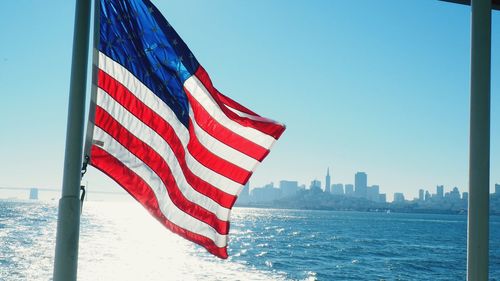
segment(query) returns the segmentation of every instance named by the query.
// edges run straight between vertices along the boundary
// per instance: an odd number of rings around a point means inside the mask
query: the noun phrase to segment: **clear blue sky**
[[[154,1],[210,74],[219,90],[259,113],[285,123],[288,129],[252,178],[251,186],[259,186],[284,179],[296,180],[307,185],[314,177],[323,181],[327,166],[331,168],[332,182],[353,183],[355,171],[367,171],[369,184],[377,184],[392,198],[392,192],[402,191],[413,198],[421,187],[435,192],[436,184],[444,184],[447,191],[456,185],[464,192],[468,178],[469,84],[470,54],[470,7],[430,0],[330,1],[269,0],[247,1],[220,0],[212,1],[167,1]],[[55,1],[21,0],[2,2],[0,12],[0,129],[0,186],[39,187],[59,187],[62,180],[74,13],[74,1],[60,0]],[[494,11],[492,33],[492,96],[491,183],[500,182],[500,13]],[[118,190],[117,186],[93,168],[84,179],[93,187],[105,190]]]

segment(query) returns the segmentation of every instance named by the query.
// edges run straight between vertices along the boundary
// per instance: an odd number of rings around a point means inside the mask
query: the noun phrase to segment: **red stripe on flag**
[[[211,117],[205,109],[191,94],[184,86],[184,90],[187,95],[197,123],[203,130],[215,138],[227,145],[261,162],[266,157],[269,152],[269,150],[237,134],[222,125]]]
[[[224,113],[231,119],[236,122],[243,126],[251,127],[273,137],[273,138],[278,139],[284,131],[285,127],[280,124],[272,122],[267,122],[254,120],[240,116],[233,112],[224,105],[226,105],[235,109],[242,112],[252,115],[260,117],[260,116],[252,111],[226,96],[222,94],[214,87],[208,74],[200,64],[195,74],[195,75],[208,91]]]
[[[223,176],[241,184],[245,184],[253,173],[244,169],[232,163],[227,161],[216,155],[208,151],[198,140],[195,133],[192,124],[189,127],[190,140],[188,146],[189,152],[190,150],[192,156],[196,158],[201,164],[215,172]]]
[[[98,86],[106,92],[131,113],[151,128],[155,128],[155,132],[159,134],[169,145],[174,152],[188,183],[197,191],[204,195],[209,197],[222,206],[226,208],[231,208],[236,200],[236,197],[222,191],[196,176],[190,169],[185,159],[186,157],[184,148],[171,125],[160,116],[152,110],[136,97],[125,87],[113,78],[103,71],[99,69],[98,78]]]
[[[227,246],[222,248],[215,245],[215,243],[209,238],[187,230],[169,221],[161,211],[156,197],[148,184],[121,162],[111,155],[102,149],[94,145],[91,149],[91,160],[90,164],[110,177],[121,186],[142,205],[159,221],[166,227],[173,232],[187,239],[204,247],[211,253],[223,259],[228,259]]]
[[[158,177],[164,184],[173,203],[181,210],[187,214],[197,219],[210,225],[219,233],[224,235],[228,234],[229,228],[229,222],[218,219],[215,214],[192,202],[186,199],[175,180],[169,167],[163,158],[149,146],[127,130],[108,113],[98,106],[96,106],[95,117],[95,125],[107,133],[138,158],[153,170]]]

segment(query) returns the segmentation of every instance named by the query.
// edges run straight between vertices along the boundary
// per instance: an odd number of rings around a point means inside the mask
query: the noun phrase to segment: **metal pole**
[[[55,255],[53,281],[71,281],[76,280],[77,274],[78,248],[80,217],[80,202],[79,197],[80,189],[83,141],[85,109],[85,97],[87,78],[87,68],[89,41],[90,15],[91,0],[77,0],[76,5],[74,31],[71,75],[69,99],[67,127],[62,194],[59,204]]]
[[[488,281],[488,271],[489,215],[489,184],[490,162],[490,96],[491,62],[491,0],[472,0],[471,5],[472,12],[471,37],[471,98],[470,133],[469,188],[468,227],[467,281]]]

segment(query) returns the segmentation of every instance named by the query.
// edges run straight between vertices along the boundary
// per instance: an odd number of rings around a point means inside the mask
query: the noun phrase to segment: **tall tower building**
[[[424,201],[425,197],[424,196],[424,191],[423,189],[419,189],[419,201]]]
[[[355,180],[354,187],[355,195],[356,197],[367,198],[367,174],[363,172],[357,172],[355,175]]]
[[[442,185],[438,185],[436,188],[436,196],[439,198],[443,198],[444,196],[444,186]]]
[[[329,173],[329,169],[328,167],[327,172],[325,180],[325,191],[326,193],[330,193],[331,191],[331,181],[330,183],[331,178]]]

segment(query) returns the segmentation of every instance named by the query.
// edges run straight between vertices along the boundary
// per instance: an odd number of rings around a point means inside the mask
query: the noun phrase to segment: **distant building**
[[[274,187],[273,183],[271,183],[259,188],[255,188],[251,190],[251,195],[252,201],[257,202],[271,202],[275,200],[280,198],[281,194],[281,190],[277,188]]]
[[[394,193],[394,198],[393,202],[397,203],[401,203],[405,202],[405,198],[403,193]]]
[[[460,192],[457,187],[454,187],[452,191],[449,194],[449,196],[451,200],[455,200],[456,201],[461,199]]]
[[[244,186],[242,190],[237,199],[237,202],[241,204],[244,204],[249,203],[250,199],[250,182],[248,181]]]
[[[425,201],[430,200],[431,199],[431,195],[429,191],[426,191],[425,194]]]
[[[279,187],[281,191],[281,195],[284,197],[287,197],[295,195],[299,189],[298,182],[296,181],[291,181],[283,180],[279,182]]]
[[[365,198],[367,198],[367,174],[363,172],[357,172],[355,175],[354,192],[356,197]]]
[[[438,185],[436,188],[436,196],[439,198],[443,198],[444,196],[444,186],[442,185]]]
[[[467,192],[463,192],[462,195],[462,200],[468,201],[468,197],[469,193]]]
[[[354,196],[354,185],[350,184],[345,184],[344,189],[345,187],[345,195],[348,196]]]
[[[38,200],[38,188],[31,188],[30,191],[29,199],[32,200]]]
[[[343,195],[344,193],[344,185],[340,183],[336,184],[333,184],[332,187],[332,194],[339,195]]]
[[[420,201],[424,201],[425,200],[424,193],[424,189],[419,189],[419,196],[418,200]]]
[[[323,190],[327,193],[330,193],[331,192],[330,187],[331,189],[331,184],[330,180],[331,180],[329,172],[329,168],[327,168],[327,172],[325,180],[325,190]]]
[[[374,186],[369,186],[367,189],[367,196],[366,198],[371,201],[378,202],[379,202],[379,189],[380,189],[378,185],[372,185]]]
[[[388,202],[387,201],[386,195],[384,192],[383,194],[379,194],[379,202],[384,203]]]
[[[500,196],[500,184],[495,184],[495,194],[496,196]]]
[[[310,189],[312,191],[318,192],[322,192],[321,183],[321,181],[317,180],[313,180],[312,182],[311,180]]]

